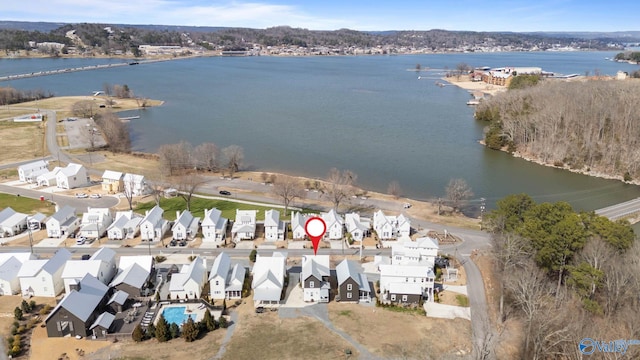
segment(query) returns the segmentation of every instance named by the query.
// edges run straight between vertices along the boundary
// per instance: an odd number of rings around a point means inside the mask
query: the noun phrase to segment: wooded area
[[[576,213],[566,202],[536,204],[527,194],[509,196],[497,202],[497,209],[485,216],[485,225],[492,235],[492,254],[498,282],[498,328],[507,331],[518,328],[522,330],[521,342],[517,345],[519,359],[583,359],[577,345],[585,338],[608,342],[618,339],[637,339],[640,335],[640,305],[638,301],[640,290],[640,247],[630,226],[626,221],[612,222],[594,213]],[[627,349],[626,358],[640,357],[640,348],[632,346]],[[612,358],[622,355],[611,352]]]
[[[573,169],[592,171],[623,178],[627,181],[640,178],[640,115],[637,111],[637,106],[640,102],[640,82],[633,80],[617,81],[595,80],[570,82],[551,80],[545,80],[538,85],[502,93],[480,104],[476,112],[476,119],[489,122],[485,134],[486,145],[493,149],[508,149],[556,166],[568,166]]]

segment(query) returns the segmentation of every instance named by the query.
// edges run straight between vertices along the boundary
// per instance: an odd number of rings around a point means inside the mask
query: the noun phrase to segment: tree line
[[[498,323],[500,328],[515,326],[514,320],[521,325],[524,335],[518,345],[518,359],[539,359],[556,358],[561,354],[563,359],[582,359],[577,344],[585,337],[599,340],[634,339],[640,336],[640,304],[638,300],[640,289],[640,247],[628,222],[624,221],[613,222],[592,212],[575,212],[568,203],[535,203],[527,194],[509,196],[497,202],[497,208],[485,217],[485,226],[491,232],[492,248],[491,252],[498,280]],[[640,349],[630,347],[626,355],[632,358],[640,357]]]
[[[516,151],[533,157],[544,163],[559,166],[568,166],[574,169],[593,171],[624,178],[625,181],[640,177],[640,122],[635,110],[640,100],[640,83],[633,81],[609,81],[599,80],[571,82],[544,80],[537,85],[505,92],[481,103],[476,110],[476,119],[489,122],[485,132],[485,143],[489,148]]]
[[[14,88],[8,87],[0,87],[0,105],[8,105],[36,100],[53,97],[53,94],[40,89],[34,90],[18,90]]]

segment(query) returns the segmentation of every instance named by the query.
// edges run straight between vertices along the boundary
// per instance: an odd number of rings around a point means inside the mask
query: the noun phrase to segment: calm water
[[[482,125],[473,121],[473,109],[464,105],[470,97],[468,92],[453,86],[437,87],[435,83],[447,68],[454,69],[461,61],[474,66],[539,66],[545,70],[564,74],[594,72],[613,75],[619,70],[631,72],[640,67],[605,61],[605,57],[616,56],[613,52],[510,53],[403,56],[278,58],[266,57],[192,59],[25,79],[2,84],[24,89],[45,89],[60,95],[78,95],[101,89],[104,83],[128,85],[136,94],[166,101],[165,106],[141,111],[141,119],[131,122],[135,150],[154,151],[162,144],[186,140],[195,145],[209,140],[222,147],[237,143],[244,148],[247,165],[252,169],[277,171],[322,178],[331,167],[354,170],[361,186],[384,192],[390,180],[398,180],[407,195],[417,198],[441,196],[450,178],[465,178],[478,198],[486,197],[489,205],[506,194],[526,192],[539,201],[567,200],[580,209],[593,209],[640,196],[640,188],[618,182],[592,178],[534,164],[483,147],[477,143],[482,137]],[[0,60],[0,75],[12,74],[121,61],[116,60],[49,59]],[[421,73],[422,81],[412,70],[418,63],[432,70]]]

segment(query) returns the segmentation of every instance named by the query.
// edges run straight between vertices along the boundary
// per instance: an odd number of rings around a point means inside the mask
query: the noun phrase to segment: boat
[[[480,104],[480,100],[473,99],[468,101],[467,102],[466,104],[470,106],[475,106]]]

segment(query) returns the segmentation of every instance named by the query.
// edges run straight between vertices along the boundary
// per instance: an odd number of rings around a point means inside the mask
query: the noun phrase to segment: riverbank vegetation
[[[566,82],[546,80],[537,85],[505,92],[481,103],[476,110],[476,119],[488,123],[485,135],[485,143],[489,148],[507,150],[549,165],[568,168],[592,174],[600,174],[629,181],[640,177],[640,120],[635,110],[640,100],[640,82],[632,80],[622,81],[595,81]]]
[[[575,353],[576,346],[584,337],[601,340],[635,338],[640,335],[640,305],[636,299],[640,289],[640,247],[630,226],[626,221],[613,222],[592,212],[576,213],[566,202],[536,204],[527,194],[509,196],[497,202],[497,208],[485,216],[485,225],[492,235],[492,252],[498,280],[499,304],[498,326],[503,329],[515,326],[513,321],[521,325],[523,336],[518,347],[521,359],[542,359],[558,354]],[[630,347],[627,354],[632,358],[640,357],[640,349]]]
[[[53,94],[40,89],[34,90],[19,90],[9,87],[0,87],[0,105],[7,105],[20,103],[30,101],[38,100],[52,97]]]

